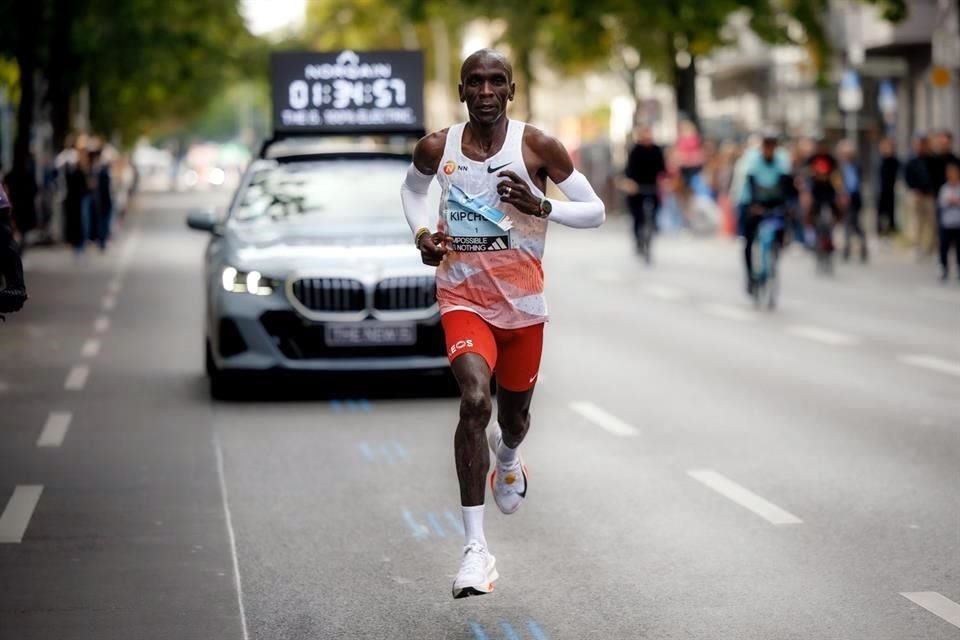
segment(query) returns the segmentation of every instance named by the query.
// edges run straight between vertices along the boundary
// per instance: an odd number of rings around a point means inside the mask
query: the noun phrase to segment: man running
[[[419,141],[401,193],[404,211],[425,264],[437,267],[437,293],[450,363],[461,390],[460,418],[454,442],[466,543],[453,587],[454,598],[490,593],[498,576],[483,530],[486,473],[489,469],[489,445],[497,462],[490,480],[495,501],[504,514],[516,513],[527,495],[527,474],[518,450],[529,428],[531,400],[540,365],[543,331],[547,316],[541,263],[548,221],[578,228],[598,227],[605,219],[604,205],[585,178],[574,169],[569,154],[558,140],[531,126],[507,119],[506,110],[515,93],[511,64],[502,54],[485,48],[470,55],[461,66],[459,98],[466,105],[470,121],[430,134]],[[427,191],[435,175],[442,188],[439,219],[428,210]],[[497,422],[485,433],[492,415],[491,377],[495,375],[498,387]],[[547,178],[556,183],[569,202],[545,198]]]

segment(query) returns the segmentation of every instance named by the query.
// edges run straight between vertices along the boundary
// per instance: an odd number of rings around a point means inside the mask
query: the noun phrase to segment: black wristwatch
[[[539,211],[537,217],[546,219],[552,212],[552,204],[547,198],[542,198],[539,207]]]

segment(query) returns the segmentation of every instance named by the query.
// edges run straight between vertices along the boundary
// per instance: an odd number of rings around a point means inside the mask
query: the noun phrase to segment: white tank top
[[[544,292],[544,280],[542,267],[547,221],[518,211],[513,206],[500,201],[496,186],[505,179],[496,175],[503,170],[513,171],[527,184],[534,195],[543,198],[543,193],[532,183],[523,159],[522,146],[525,123],[509,120],[506,138],[499,152],[483,162],[470,159],[462,152],[462,138],[465,122],[449,128],[444,152],[436,175],[442,190],[438,228],[454,238],[449,252],[437,269],[437,288],[441,314],[458,309],[475,312],[494,326],[505,329],[522,328],[547,321],[548,315]],[[512,228],[506,231],[479,215],[460,206],[450,194],[453,184],[471,198],[503,212],[511,220]]]

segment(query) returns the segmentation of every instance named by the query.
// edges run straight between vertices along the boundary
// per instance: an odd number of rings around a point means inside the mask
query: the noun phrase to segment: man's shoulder
[[[449,131],[449,127],[428,134],[420,139],[417,143],[414,150],[413,159],[415,166],[421,171],[428,173],[435,173],[438,167],[445,149],[447,137]]]

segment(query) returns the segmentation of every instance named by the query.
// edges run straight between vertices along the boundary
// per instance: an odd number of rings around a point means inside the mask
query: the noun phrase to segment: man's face
[[[767,140],[762,143],[762,147],[761,147],[763,158],[768,162],[773,161],[776,149],[776,142]]]
[[[503,117],[509,101],[514,100],[515,86],[510,77],[508,69],[500,61],[493,58],[480,58],[464,70],[462,81],[459,88],[461,102],[465,103],[472,120],[480,124],[493,124]]]

